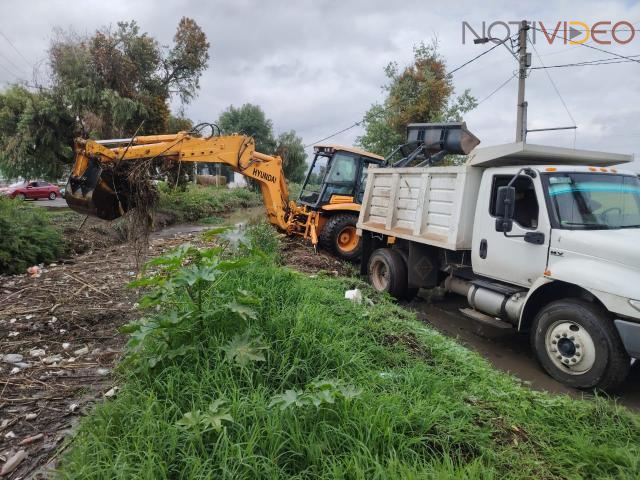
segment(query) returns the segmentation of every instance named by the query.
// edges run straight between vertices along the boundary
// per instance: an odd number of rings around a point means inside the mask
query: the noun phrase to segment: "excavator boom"
[[[141,186],[138,181],[140,171],[150,167],[155,159],[162,159],[180,163],[188,162],[217,163],[228,165],[231,169],[255,180],[260,187],[269,221],[282,230],[291,231],[291,211],[297,207],[288,201],[288,191],[282,168],[281,157],[266,155],[256,151],[253,138],[241,135],[197,137],[185,131],[174,135],[141,136],[130,139],[99,141],[77,139],[75,146],[76,156],[71,176],[68,181],[65,197],[68,204],[73,210],[107,220],[116,219],[131,209],[140,206],[138,192]]]

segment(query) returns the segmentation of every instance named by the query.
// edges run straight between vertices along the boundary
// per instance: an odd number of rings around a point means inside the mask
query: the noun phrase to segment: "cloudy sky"
[[[162,44],[169,44],[181,15],[192,17],[202,26],[211,44],[211,65],[202,79],[200,96],[184,110],[194,121],[214,121],[225,107],[249,102],[261,105],[278,132],[294,128],[308,144],[358,121],[371,104],[382,99],[381,85],[385,82],[383,67],[392,60],[402,65],[411,62],[413,45],[436,38],[450,70],[485,50],[488,45],[474,45],[470,37],[462,44],[462,21],[466,21],[477,30],[496,21],[536,20],[553,29],[558,21],[581,21],[590,26],[599,21],[627,21],[640,29],[640,3],[632,1],[529,2],[530,7],[516,7],[512,1],[487,1],[431,2],[408,0],[402,2],[306,0],[293,1],[247,0],[216,1],[50,0],[25,0],[19,4],[5,0],[0,3],[0,86],[18,79],[32,80],[33,67],[44,61],[54,27],[72,28],[79,33],[91,33],[98,27],[133,18]],[[640,169],[640,66],[638,61],[532,71],[527,81],[527,99],[529,103],[529,129],[574,125],[574,120],[578,130],[529,134],[528,142],[635,154]],[[513,79],[465,117],[469,129],[481,139],[484,146],[514,141],[517,79]],[[457,92],[468,89],[482,101],[514,74],[516,62],[506,49],[499,47],[455,74],[454,81]],[[567,64],[609,58],[613,56],[579,45],[566,45],[559,38],[550,46],[538,31],[532,66]],[[624,40],[633,33],[634,39],[626,44],[597,45],[593,40],[587,43],[624,56],[640,55],[640,32],[629,32],[623,24],[617,36]],[[361,131],[358,126],[332,139],[337,143],[352,144]],[[506,33],[499,24],[491,32],[498,37]],[[567,108],[563,104],[546,74],[551,76]],[[611,32],[601,34],[602,40],[611,40]]]

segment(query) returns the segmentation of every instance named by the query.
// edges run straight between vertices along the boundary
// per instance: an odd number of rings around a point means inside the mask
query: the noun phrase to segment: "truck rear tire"
[[[630,359],[626,352],[608,312],[597,305],[580,299],[570,299],[552,302],[541,310],[535,318],[531,335],[531,344],[539,362],[550,376],[566,385],[582,389],[613,389],[625,380],[630,368]]]
[[[369,260],[368,265],[368,270],[369,280],[374,289],[380,292],[387,292],[397,298],[404,298],[407,291],[407,269],[403,258],[398,252],[389,248],[381,248],[374,251]]]
[[[361,239],[356,232],[357,216],[349,213],[340,213],[332,216],[328,219],[319,235],[319,243],[343,260],[354,261],[360,257],[362,248],[362,243]]]

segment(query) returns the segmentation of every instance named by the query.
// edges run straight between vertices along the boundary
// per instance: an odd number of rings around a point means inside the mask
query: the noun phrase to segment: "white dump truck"
[[[403,160],[390,167],[369,168],[357,229],[363,240],[361,267],[375,289],[403,299],[414,296],[419,288],[445,287],[446,291],[465,296],[469,306],[461,311],[471,319],[529,334],[533,350],[543,368],[554,378],[572,387],[610,389],[622,383],[629,371],[631,358],[640,358],[640,182],[637,175],[617,166],[632,161],[632,156],[519,143],[472,149],[462,166],[428,166],[433,158],[447,151],[447,129],[441,125],[415,124],[409,126],[409,139],[413,141]],[[462,123],[450,131],[457,136],[455,153],[464,139],[474,145],[479,144]],[[424,166],[402,167],[412,161]]]

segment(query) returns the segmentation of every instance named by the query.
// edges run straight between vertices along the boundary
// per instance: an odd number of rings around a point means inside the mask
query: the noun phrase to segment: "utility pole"
[[[527,114],[527,103],[525,100],[525,85],[527,68],[531,66],[531,54],[527,52],[527,32],[530,27],[525,19],[521,21],[518,39],[519,44],[518,48],[519,76],[518,90],[517,111],[516,142],[526,142]]]

